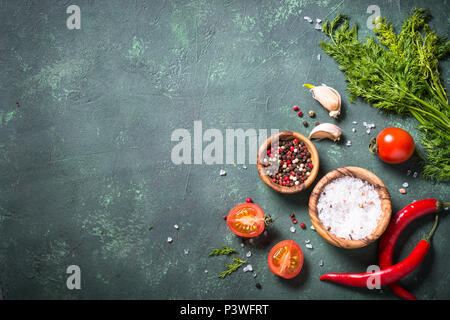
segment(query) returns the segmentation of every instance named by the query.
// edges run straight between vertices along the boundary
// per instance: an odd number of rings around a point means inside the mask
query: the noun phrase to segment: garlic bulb
[[[314,86],[309,84],[304,84],[303,86],[311,89],[312,95],[313,93],[313,98],[320,102],[323,107],[329,111],[330,117],[336,118],[339,116],[341,108],[341,97],[339,93],[334,89],[325,85],[318,86]]]
[[[337,126],[333,124],[329,123],[322,123],[324,124],[320,124],[314,128],[311,132],[309,136],[309,138],[320,139],[326,138],[330,139],[334,141],[338,141],[339,140],[342,133],[342,129]]]

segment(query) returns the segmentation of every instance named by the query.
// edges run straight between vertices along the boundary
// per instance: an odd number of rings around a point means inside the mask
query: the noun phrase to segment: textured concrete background
[[[174,165],[170,159],[172,131],[184,127],[193,134],[193,121],[202,120],[203,128],[232,129],[242,128],[292,130],[309,134],[291,108],[294,104],[316,111],[318,122],[333,122],[301,83],[326,83],[342,93],[344,113],[338,122],[352,146],[324,141],[315,143],[321,158],[320,177],[330,170],[347,165],[361,166],[374,172],[384,181],[392,195],[394,212],[416,199],[449,197],[449,184],[436,184],[406,176],[406,170],[418,171],[419,167],[414,159],[400,166],[385,165],[367,152],[368,140],[384,127],[395,126],[405,128],[417,138],[416,120],[383,114],[362,101],[348,103],[344,78],[333,60],[322,52],[316,43],[326,38],[302,17],[333,18],[339,12],[347,14],[361,26],[360,38],[373,35],[366,27],[367,7],[373,4],[398,27],[413,7],[428,7],[434,16],[431,25],[442,35],[448,34],[450,19],[449,1],[352,1],[330,0],[236,1],[230,0],[152,1],[22,1],[0,0],[0,265],[0,288],[4,299],[111,299],[395,299],[386,287],[381,292],[349,288],[319,281],[318,277],[325,272],[361,272],[377,261],[377,244],[351,251],[333,247],[310,229],[290,233],[290,211],[309,226],[307,202],[311,189],[292,197],[275,194],[262,183],[253,164],[245,170],[239,165]],[[450,299],[449,249],[450,219],[443,217],[433,241],[433,248],[420,268],[401,282],[421,299]],[[245,244],[230,232],[221,217],[248,196],[278,220],[268,236]],[[294,239],[304,250],[305,264],[298,278],[286,281],[269,272],[266,261],[270,248],[281,239]],[[207,256],[210,250],[223,244],[237,248],[242,258],[249,249],[253,254],[248,260],[258,274],[256,279],[241,270],[224,279],[216,278],[231,258]],[[432,225],[433,217],[427,217],[411,225],[400,239],[395,258],[404,258]],[[83,289],[70,291],[66,287],[66,268],[73,264],[81,267]],[[81,30],[68,30],[66,9],[72,3],[81,7]],[[362,121],[374,122],[378,127],[369,135],[363,131]],[[447,62],[441,64],[444,81],[448,89],[449,75]],[[405,180],[410,184],[407,195],[400,195],[397,190]],[[304,248],[304,239],[310,239],[315,249]],[[352,121],[358,121],[356,134],[351,132]],[[262,284],[261,291],[254,287],[255,280]],[[227,176],[219,176],[219,169],[227,170]],[[167,236],[173,236],[173,244],[166,243]]]

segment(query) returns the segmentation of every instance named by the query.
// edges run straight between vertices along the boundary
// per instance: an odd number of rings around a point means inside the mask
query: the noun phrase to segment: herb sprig
[[[403,115],[413,115],[419,122],[418,128],[421,133],[421,140],[426,156],[423,176],[433,180],[450,181],[450,108],[448,102],[448,97],[439,73],[439,60],[447,58],[450,52],[450,44],[445,37],[440,37],[427,25],[432,16],[425,9],[414,9],[413,13],[403,22],[400,34],[395,33],[391,24],[384,18],[377,20],[374,30],[378,37],[379,43],[372,37],[367,39],[365,44],[358,39],[358,28],[356,24],[350,30],[348,19],[340,14],[332,21],[325,21],[323,25],[323,32],[330,38],[331,42],[320,42],[321,48],[339,63],[339,69],[345,73],[348,83],[349,98],[352,103],[358,97],[363,98],[377,108]]]
[[[227,270],[224,271],[217,276],[220,278],[224,278],[228,275],[240,268],[243,264],[247,262],[237,257],[236,257],[234,258],[233,259],[234,264],[226,264],[225,266]]]
[[[239,253],[234,249],[225,245],[221,246],[224,248],[220,249],[216,249],[212,250],[209,254],[209,256],[226,255],[228,255],[234,253]]]

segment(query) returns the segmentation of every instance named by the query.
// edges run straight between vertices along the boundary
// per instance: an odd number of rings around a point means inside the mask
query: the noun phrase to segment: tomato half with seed
[[[410,134],[406,131],[401,128],[391,127],[383,130],[379,133],[376,139],[377,151],[379,158],[385,162],[392,164],[396,164],[404,162],[410,158],[414,152],[415,148],[414,140]]]
[[[299,245],[295,242],[291,240],[284,240],[275,245],[271,250],[268,257],[268,264],[271,271],[275,274],[286,279],[290,279],[298,275],[303,265],[303,254],[301,249]]]
[[[253,203],[244,203],[238,205],[232,209],[229,213],[227,217],[227,224],[230,229],[234,233],[239,236],[248,238],[255,237],[259,235],[263,232],[265,227],[264,214],[263,210],[257,205]]]

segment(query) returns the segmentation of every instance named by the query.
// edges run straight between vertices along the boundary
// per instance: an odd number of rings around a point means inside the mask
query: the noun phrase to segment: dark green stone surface
[[[364,102],[348,103],[344,78],[334,61],[319,49],[317,42],[326,38],[302,17],[333,18],[339,12],[347,14],[361,26],[360,37],[373,35],[366,25],[368,6],[374,4],[398,27],[414,6],[430,8],[434,18],[431,24],[441,35],[448,35],[450,20],[449,1],[349,1],[331,0],[241,1],[225,0],[167,1],[76,1],[81,9],[81,30],[68,30],[66,9],[71,3],[64,1],[22,1],[0,0],[0,286],[4,299],[291,299],[395,299],[387,287],[382,290],[354,289],[318,281],[318,277],[325,272],[363,272],[370,265],[377,263],[377,244],[350,251],[331,246],[311,229],[306,206],[311,189],[297,195],[285,196],[274,193],[262,183],[253,164],[245,171],[241,165],[174,165],[170,157],[172,148],[171,133],[178,128],[186,128],[192,135],[194,121],[202,120],[203,130],[215,128],[224,133],[227,128],[294,130],[307,135],[312,125],[306,130],[290,107],[296,103],[305,111],[315,109],[319,122],[334,122],[301,84],[327,84],[338,90],[343,96],[343,114],[338,123],[344,131],[343,143],[316,142],[321,161],[319,178],[332,169],[348,165],[361,166],[374,172],[385,182],[392,196],[394,212],[416,199],[434,197],[449,200],[449,184],[436,184],[406,176],[407,170],[420,171],[415,158],[400,166],[386,165],[367,152],[368,141],[384,127],[397,126],[409,130],[417,140],[416,120],[383,114]],[[442,214],[442,218],[433,240],[433,247],[420,268],[401,282],[421,299],[450,299],[449,246],[450,220]],[[245,244],[230,232],[221,217],[248,196],[278,220],[268,236]],[[300,275],[289,281],[274,276],[267,267],[267,255],[271,247],[283,238],[298,241],[304,251],[305,263]],[[251,252],[250,262],[258,277],[240,270],[224,279],[216,278],[231,257],[208,257],[209,251],[224,244],[239,249],[239,257]],[[395,260],[403,258],[432,227],[432,216],[413,223],[402,236],[396,250]],[[66,286],[66,267],[74,264],[81,267],[82,289],[70,291]],[[309,228],[291,233],[290,211]],[[369,136],[360,124],[364,121],[376,123],[376,128]],[[448,89],[449,71],[447,62],[441,64],[444,81]],[[410,185],[406,196],[397,192],[405,180]],[[304,248],[305,239],[310,239],[315,249]],[[256,280],[262,284],[261,291],[254,287]],[[228,171],[226,176],[219,176],[220,168]],[[345,147],[345,140],[352,140],[352,147]],[[167,236],[173,237],[173,243],[167,243]]]

